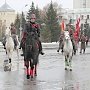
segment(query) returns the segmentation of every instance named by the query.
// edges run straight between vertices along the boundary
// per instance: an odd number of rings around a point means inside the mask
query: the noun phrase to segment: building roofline
[[[6,2],[0,7],[0,12],[14,12],[16,10],[12,9]]]

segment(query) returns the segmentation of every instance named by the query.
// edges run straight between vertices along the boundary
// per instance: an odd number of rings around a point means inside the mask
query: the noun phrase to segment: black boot
[[[5,49],[6,49],[5,45],[4,48]]]
[[[56,51],[59,52],[59,50]]]
[[[44,52],[42,50],[42,45],[40,40],[39,42],[39,53],[42,55],[44,55]]]
[[[24,54],[21,54],[21,56],[24,56]]]
[[[63,53],[63,48],[61,52]]]
[[[42,55],[46,54],[42,51],[38,52]]]

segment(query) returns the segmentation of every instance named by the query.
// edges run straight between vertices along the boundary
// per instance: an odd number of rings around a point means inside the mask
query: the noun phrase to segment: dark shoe
[[[6,49],[6,47],[3,48]]]
[[[82,53],[81,50],[80,53]]]
[[[27,79],[31,78],[30,77],[30,75],[27,75]]]
[[[63,53],[63,49],[61,52]]]
[[[21,56],[24,56],[24,54],[21,54]]]
[[[44,52],[40,51],[40,54],[42,55],[46,54]]]
[[[59,50],[56,51],[59,52]]]

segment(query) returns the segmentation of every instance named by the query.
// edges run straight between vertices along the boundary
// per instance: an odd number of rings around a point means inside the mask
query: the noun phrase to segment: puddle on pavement
[[[75,75],[75,73],[66,71],[65,72],[64,78],[65,77],[63,84],[63,89],[61,90],[90,90],[90,80],[86,79],[88,80],[78,80]]]

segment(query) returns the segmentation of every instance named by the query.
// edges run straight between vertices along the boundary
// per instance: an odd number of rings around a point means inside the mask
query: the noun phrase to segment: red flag
[[[75,31],[79,37],[80,27],[80,19],[79,17],[76,23],[76,30]]]
[[[64,20],[63,20],[60,26],[61,26],[61,30],[64,31],[65,29],[65,25]]]
[[[78,18],[76,24],[74,35],[74,39],[78,41],[79,37],[80,27],[80,18]]]
[[[76,24],[76,31],[80,31],[80,18],[78,18]]]

